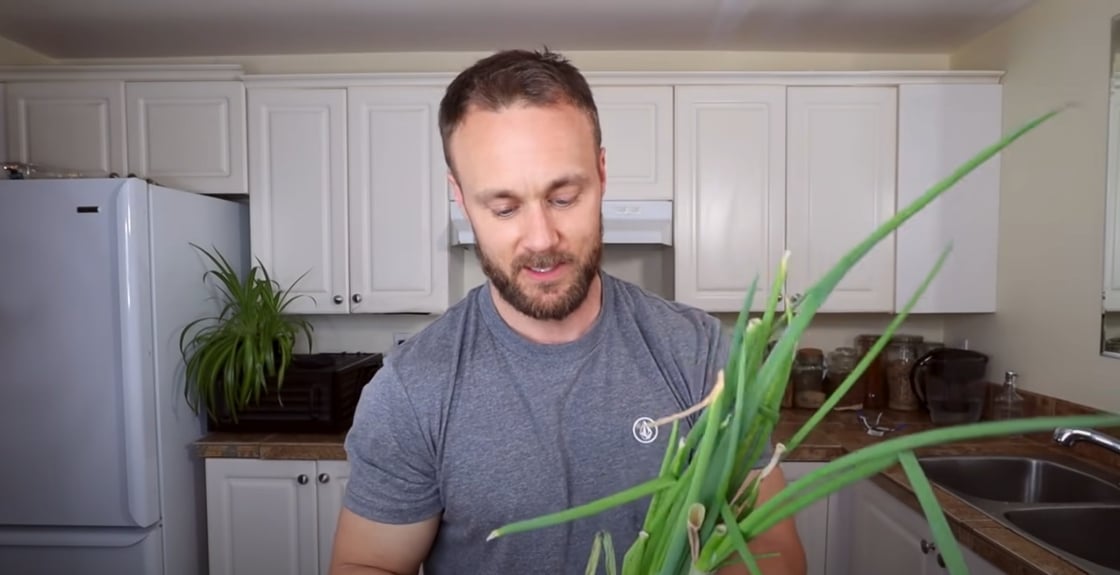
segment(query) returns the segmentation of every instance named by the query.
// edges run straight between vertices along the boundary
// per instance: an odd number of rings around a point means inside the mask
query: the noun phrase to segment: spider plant
[[[784,286],[789,253],[781,260],[764,312],[752,318],[750,312],[757,287],[757,276],[749,289],[735,325],[730,355],[705,400],[688,410],[662,418],[657,425],[671,425],[669,440],[658,475],[639,485],[583,505],[500,527],[491,533],[487,540],[587,517],[628,502],[650,497],[643,526],[623,556],[621,570],[624,575],[706,575],[733,563],[744,562],[752,573],[759,574],[757,559],[747,546],[754,538],[813,503],[853,483],[900,464],[916,494],[949,571],[955,575],[967,573],[963,557],[929,483],[913,455],[917,449],[962,440],[1047,430],[1060,426],[1120,425],[1120,416],[1106,415],[1037,418],[967,424],[900,436],[849,453],[796,480],[765,502],[758,502],[759,483],[782,461],[784,454],[797,448],[861,375],[888,342],[945,262],[953,247],[947,245],[921,285],[855,369],[785,446],[778,442],[764,469],[755,472],[750,464],[757,461],[773,433],[798,341],[818,309],[842,278],[870,250],[921,209],[1004,148],[1061,111],[1061,107],[1032,120],[985,148],[896,214],[846,254],[797,301],[777,312],[778,296]],[[617,571],[611,534],[600,531],[594,542],[587,565],[589,575],[597,571],[603,553],[608,575]],[[687,438],[680,438],[679,421],[685,414],[703,409]]]
[[[277,392],[283,384],[286,372],[292,362],[294,343],[301,332],[305,334],[308,348],[312,345],[312,327],[306,320],[284,313],[292,301],[291,290],[301,277],[284,291],[259,261],[242,279],[226,258],[216,248],[213,253],[192,243],[193,247],[203,253],[217,268],[204,272],[203,281],[212,276],[217,282],[223,301],[219,315],[199,318],[186,325],[180,335],[180,350],[184,358],[186,385],[184,392],[187,402],[196,414],[204,407],[212,421],[218,422],[223,411],[236,423],[238,412],[244,410],[251,402],[258,403],[262,392],[268,391],[270,379],[274,379]],[[210,324],[199,328],[188,340],[189,332],[204,321]]]

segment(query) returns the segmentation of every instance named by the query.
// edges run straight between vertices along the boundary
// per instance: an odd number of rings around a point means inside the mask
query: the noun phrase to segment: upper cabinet
[[[44,71],[40,80],[32,71],[5,82],[6,161],[35,164],[41,171],[95,177],[136,175],[163,185],[200,193],[240,195],[247,194],[244,87],[233,71],[219,67],[212,71],[171,72],[114,70],[84,71],[79,68],[69,73]]]
[[[673,164],[674,144],[674,95],[672,86],[626,86],[593,84],[592,89],[599,117],[605,151],[607,179],[605,186],[605,198],[617,200],[674,200]]]
[[[1001,136],[1001,85],[982,79],[978,81],[809,85],[721,84],[677,86],[675,97],[675,299],[717,313],[738,313],[755,277],[759,281],[752,309],[764,309],[783,252],[790,252],[785,294],[801,296],[855,246],[936,183]],[[911,313],[995,312],[996,308],[996,255],[999,221],[999,156],[990,160],[879,243],[848,272],[820,308],[823,313],[899,312],[920,286],[946,246],[952,243],[953,253]]]
[[[313,314],[398,313],[441,313],[449,304],[449,212],[447,182],[438,127],[438,108],[443,89],[436,87],[363,86],[310,88],[254,87],[248,90],[251,241],[253,254],[283,286],[293,286],[292,312]]]
[[[452,201],[438,126],[439,105],[452,74],[404,73],[248,76],[235,66],[102,67],[48,66],[0,72],[4,159],[87,176],[137,175],[167,186],[203,193],[247,196],[250,205],[252,253],[282,285],[295,287],[291,311],[304,314],[443,313],[459,296],[450,245]],[[672,202],[674,299],[716,313],[738,313],[753,280],[759,282],[752,309],[761,310],[770,297],[801,296],[858,243],[936,183],[1002,135],[999,72],[798,72],[588,73],[597,105],[606,155],[608,200]],[[954,250],[912,313],[979,313],[995,311],[1000,179],[998,156],[983,165],[873,248],[842,280],[819,310],[824,313],[890,313],[902,310],[948,245]],[[775,273],[788,251],[787,282],[773,295]]]

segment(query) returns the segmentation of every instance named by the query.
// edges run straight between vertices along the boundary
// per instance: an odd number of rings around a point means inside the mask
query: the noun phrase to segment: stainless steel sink
[[[1120,523],[1120,507],[1101,507],[1093,506],[1067,507],[1063,506],[1025,509],[1005,511],[1004,516],[1007,521],[1033,538],[1044,541],[1053,547],[1106,568],[1120,571],[1120,547],[1117,535],[1117,527]]]
[[[1017,456],[985,456],[935,456],[919,458],[920,465],[931,482],[963,499],[999,523],[1093,574],[1120,575],[1120,541],[1115,534],[1120,522],[1120,475],[1102,472],[1071,458],[1056,456],[1041,458]]]
[[[949,490],[970,498],[981,498],[993,501],[1016,503],[1120,503],[1120,484],[1105,479],[1074,464],[1036,458],[1007,456],[955,456],[951,457],[931,457],[920,460],[921,467],[930,480]]]

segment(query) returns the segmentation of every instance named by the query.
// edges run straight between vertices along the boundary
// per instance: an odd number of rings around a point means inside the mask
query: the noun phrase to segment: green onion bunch
[[[797,301],[787,300],[783,311],[777,312],[778,296],[784,287],[789,253],[781,260],[765,309],[759,317],[750,317],[758,280],[752,282],[733,331],[730,356],[708,396],[699,405],[656,422],[673,427],[658,475],[643,483],[598,500],[547,515],[506,525],[492,532],[487,540],[587,517],[622,504],[651,497],[642,528],[623,556],[621,575],[706,575],[741,561],[756,575],[760,574],[757,559],[747,547],[751,540],[808,506],[848,486],[900,463],[915,491],[949,572],[958,575],[969,572],[933,491],[914,454],[916,449],[964,440],[1042,431],[1062,426],[1120,426],[1120,416],[1106,415],[1030,418],[959,425],[896,437],[849,453],[792,482],[768,500],[758,503],[759,485],[788,452],[795,450],[862,374],[889,341],[949,256],[952,246],[947,246],[916,292],[842,384],[786,444],[776,443],[771,459],[761,471],[753,472],[751,463],[757,461],[773,434],[799,340],[814,315],[845,274],[881,241],[946,190],[1016,140],[1060,112],[1060,108],[1040,116],[981,151],[896,214],[848,252]],[[587,574],[597,573],[602,556],[607,575],[615,575],[619,570],[610,533],[600,531],[594,541],[587,565]],[[703,409],[688,437],[680,438],[679,420],[686,414]]]

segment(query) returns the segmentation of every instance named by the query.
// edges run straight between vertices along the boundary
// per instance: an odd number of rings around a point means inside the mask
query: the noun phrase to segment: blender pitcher
[[[987,355],[971,350],[951,348],[933,349],[916,361],[911,370],[910,382],[916,396],[928,410],[933,423],[939,425],[950,425],[980,421],[987,395],[988,382],[985,377],[989,359]]]

